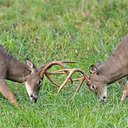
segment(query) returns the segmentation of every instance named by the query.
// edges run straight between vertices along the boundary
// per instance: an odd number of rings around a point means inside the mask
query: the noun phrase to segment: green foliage
[[[127,0],[0,0],[0,44],[4,46],[14,56],[24,61],[27,56],[39,67],[54,60],[68,60],[77,61],[77,64],[72,64],[66,67],[74,68],[74,67],[83,69],[88,75],[88,69],[89,65],[94,64],[98,61],[104,62],[108,58],[119,43],[121,38],[128,33],[128,4]],[[120,102],[120,98],[123,90],[123,86],[116,83],[109,87],[108,92],[108,101],[104,104],[98,101],[95,94],[91,93],[84,89],[85,83],[73,101],[69,101],[75,90],[78,83],[74,83],[74,87],[69,84],[66,89],[65,87],[59,95],[56,94],[57,88],[55,87],[45,78],[43,82],[38,103],[36,104],[30,102],[23,84],[22,85],[12,82],[8,82],[9,86],[13,92],[15,92],[20,107],[19,111],[12,105],[0,94],[0,128],[62,128],[60,127],[69,128],[126,128],[128,125],[128,121],[127,102]],[[55,79],[62,84],[63,79],[58,80],[57,77]]]

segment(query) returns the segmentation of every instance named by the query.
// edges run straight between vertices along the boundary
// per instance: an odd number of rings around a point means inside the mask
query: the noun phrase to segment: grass
[[[29,57],[36,66],[39,67],[54,60],[68,60],[77,61],[76,64],[67,65],[68,69],[73,67],[80,68],[89,74],[88,67],[92,64],[96,64],[97,60],[103,62],[110,56],[112,52],[118,45],[122,37],[128,33],[128,4],[127,0],[0,0],[0,44],[4,46],[12,55],[24,62],[26,57]],[[57,96],[57,88],[55,87],[45,78],[43,82],[38,103],[36,104],[30,102],[23,84],[20,84],[8,81],[8,85],[15,94],[21,109],[18,110],[1,95],[0,96],[0,128],[73,128],[124,128],[128,127],[128,121],[127,98],[125,102],[120,102],[120,98],[122,94],[123,88],[122,84],[115,83],[110,86],[108,90],[108,100],[106,104],[99,102],[95,94],[89,92],[82,87],[72,102],[70,98],[73,94],[77,85],[75,82],[73,88],[69,83],[68,87],[63,89],[61,93]],[[59,80],[55,78],[58,82],[62,83],[62,79]]]

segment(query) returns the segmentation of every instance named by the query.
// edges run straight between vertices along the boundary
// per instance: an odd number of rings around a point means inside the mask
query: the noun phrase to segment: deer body
[[[38,95],[44,75],[46,75],[46,76],[54,85],[59,86],[55,81],[50,78],[50,72],[48,72],[46,71],[54,65],[58,65],[62,68],[64,69],[63,63],[74,63],[70,61],[54,61],[39,68],[37,68],[28,60],[26,60],[26,64],[23,63],[15,58],[9,53],[1,46],[0,47],[0,93],[2,93],[9,101],[17,106],[18,106],[18,104],[15,97],[11,91],[8,87],[6,80],[10,80],[16,82],[21,83],[25,82],[26,88],[27,91],[30,99],[31,100],[35,102],[37,101],[38,97]],[[55,74],[57,73],[52,73]],[[68,75],[67,72],[66,74]]]
[[[107,94],[107,89],[106,89],[108,85],[109,85],[117,80],[122,79],[120,78],[124,77],[128,75],[128,35],[126,35],[121,42],[117,48],[113,53],[108,59],[108,60],[96,67],[94,66],[90,67],[90,74],[91,72],[89,79],[90,77],[90,83],[88,84],[90,89],[95,91],[102,100],[106,100]],[[122,100],[124,99],[123,97]]]
[[[29,60],[27,64],[23,64],[23,63],[16,59],[1,46],[0,47],[0,91],[9,101],[17,106],[18,106],[17,102],[15,97],[8,87],[7,82],[6,84],[6,80],[9,80],[17,82],[22,83],[26,81],[27,83],[27,77],[34,75],[36,75],[37,81],[34,82],[36,82],[41,79],[40,77],[40,73],[35,71],[36,72],[31,73],[33,69],[37,70],[33,67],[33,65]],[[36,102],[37,98],[36,100],[38,94],[37,92],[36,97],[32,96]],[[38,84],[37,82],[36,86]],[[32,81],[31,79],[30,81]],[[32,95],[34,94],[30,94]]]

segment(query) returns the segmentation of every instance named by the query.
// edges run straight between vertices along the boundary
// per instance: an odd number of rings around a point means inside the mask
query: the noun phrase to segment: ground
[[[0,44],[4,46],[11,54],[25,63],[25,58],[27,57],[38,67],[48,63],[54,60],[67,60],[76,61],[76,64],[70,64],[64,65],[70,68],[79,68],[85,71],[89,76],[89,67],[91,64],[95,64],[99,61],[104,62],[111,55],[113,51],[118,45],[120,41],[128,32],[128,4],[127,0],[0,0]],[[94,94],[85,89],[86,83],[83,84],[83,86],[72,102],[70,99],[79,83],[74,83],[73,87],[69,82],[68,86],[63,89],[60,94],[57,94],[57,87],[53,86],[46,78],[44,78],[38,102],[35,104],[30,101],[24,86],[24,84],[20,84],[8,81],[9,86],[14,93],[20,106],[18,110],[11,104],[0,94],[0,128],[110,128],[126,128],[128,125],[128,113],[127,109],[128,107],[127,100],[121,103],[120,99],[123,91],[123,84],[116,82],[108,88],[108,99],[106,103],[100,102]],[[62,76],[59,80],[57,76],[53,78],[60,83],[62,83],[65,76]],[[79,77],[81,74],[77,74],[73,77]],[[56,67],[51,70],[59,69]]]

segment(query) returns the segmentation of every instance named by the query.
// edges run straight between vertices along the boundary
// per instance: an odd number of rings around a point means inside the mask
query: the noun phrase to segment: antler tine
[[[65,68],[63,64],[64,63],[76,63],[72,61],[54,61],[46,65],[41,69],[40,74],[41,78],[45,77],[44,76],[44,73],[47,77],[54,85],[59,86],[57,83],[50,78],[50,73],[46,72],[46,71],[54,65],[58,65],[61,66],[61,67],[64,71]],[[65,72],[68,77],[68,72],[65,71]],[[72,79],[70,78],[71,83],[72,81]]]
[[[67,71],[64,72],[63,70],[56,70],[58,71],[50,72],[45,72],[49,75],[53,75],[55,74],[58,75],[63,74]]]
[[[83,77],[78,79],[74,79],[76,80],[79,80],[80,82],[80,83],[77,89],[76,90],[76,94],[78,92],[81,87],[83,82],[85,81],[83,80],[86,80],[88,84],[90,82],[89,78],[87,76],[82,70],[74,68],[75,69],[67,69],[65,70],[71,72],[69,74],[61,86],[59,87],[58,92],[58,94],[61,90],[66,84],[73,74],[75,72],[79,72],[83,74]]]
[[[85,79],[84,77],[79,79],[80,83],[75,92],[71,99],[71,100],[74,99],[75,96],[81,87]]]
[[[49,80],[50,82],[51,80],[51,84],[52,82],[55,86],[59,87],[59,83],[58,85],[54,80],[51,79],[50,75],[58,75],[66,73],[66,70],[65,72],[61,70],[58,70],[54,72],[45,72],[45,74]],[[72,80],[72,79],[71,78],[71,80]]]
[[[47,74],[47,71],[45,74],[49,80],[50,82],[51,80],[51,84],[52,82],[55,86],[59,87],[59,86],[55,81],[50,78],[49,74]]]

